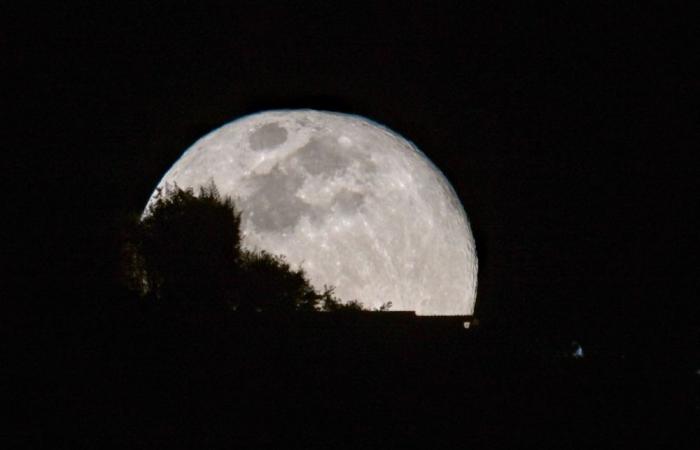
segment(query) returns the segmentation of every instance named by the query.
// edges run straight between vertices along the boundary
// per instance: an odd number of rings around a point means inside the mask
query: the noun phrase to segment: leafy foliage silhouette
[[[240,258],[240,215],[229,198],[221,199],[215,186],[212,182],[209,186],[200,188],[198,197],[192,189],[182,190],[176,186],[158,190],[154,200],[139,223],[135,225],[127,245],[129,278],[131,285],[143,295],[178,306],[223,306],[231,297],[234,282],[237,277],[236,270],[237,262]]]
[[[265,251],[257,252],[243,252],[240,264],[241,274],[245,282],[242,288],[244,292],[235,308],[244,311],[250,310],[263,311],[285,311],[290,310],[313,311],[317,309],[321,296],[312,288],[301,269],[293,270],[283,257],[273,255]]]
[[[184,190],[175,185],[160,189],[142,219],[133,225],[126,240],[125,250],[127,283],[144,297],[168,306],[190,308],[214,308],[235,310],[240,312],[343,311],[360,311],[364,309],[357,300],[344,303],[335,296],[332,287],[325,286],[321,292],[316,291],[301,268],[293,269],[283,256],[274,255],[266,251],[248,251],[241,248],[241,215],[229,197],[222,198],[214,183],[200,188],[197,196],[192,188]]]

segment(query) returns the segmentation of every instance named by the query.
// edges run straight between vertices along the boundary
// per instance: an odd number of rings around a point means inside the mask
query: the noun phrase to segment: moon
[[[472,315],[475,306],[478,264],[474,240],[466,214],[451,185],[439,169],[413,144],[396,133],[368,119],[353,115],[313,110],[274,110],[249,115],[220,127],[195,142],[171,167],[158,184],[158,188],[175,183],[182,188],[203,186],[213,180],[221,194],[231,196],[241,213],[242,247],[284,255],[291,266],[301,266],[315,287],[334,286],[336,295],[343,301],[356,300],[371,310],[389,301],[393,310],[408,310],[420,315]],[[146,207],[155,199],[155,190]]]

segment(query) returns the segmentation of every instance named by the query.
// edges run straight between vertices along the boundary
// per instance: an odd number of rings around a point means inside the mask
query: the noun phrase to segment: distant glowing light
[[[572,344],[573,348],[572,357],[576,359],[582,359],[584,356],[584,352],[582,347],[578,342],[574,341]]]

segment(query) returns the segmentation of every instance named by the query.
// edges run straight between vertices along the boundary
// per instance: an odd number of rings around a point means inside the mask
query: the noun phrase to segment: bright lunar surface
[[[386,128],[359,116],[310,110],[276,110],[246,116],[213,131],[193,144],[163,177],[158,186],[175,183],[182,188],[204,186],[213,179],[221,194],[231,196],[242,215],[243,247],[284,255],[293,267],[302,266],[314,287],[334,286],[336,294],[344,301],[356,299],[369,309],[391,301],[393,310],[411,310],[420,315],[468,315],[473,313],[476,298],[477,260],[474,241],[466,215],[458,198],[443,174],[413,144]]]

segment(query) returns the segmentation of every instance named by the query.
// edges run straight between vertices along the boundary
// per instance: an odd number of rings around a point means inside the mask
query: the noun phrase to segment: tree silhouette
[[[133,229],[128,243],[129,277],[131,283],[142,295],[180,306],[223,306],[231,300],[237,275],[236,271],[240,257],[240,215],[229,198],[222,199],[213,183],[208,186],[200,188],[198,197],[192,189],[182,190],[176,186],[158,190],[154,200],[139,223]]]
[[[317,310],[322,296],[314,290],[301,269],[293,270],[283,257],[273,255],[266,251],[252,252],[245,251],[242,255],[240,263],[240,273],[245,281],[241,284],[238,304],[233,306],[238,310],[245,311],[289,311],[293,310],[308,311]]]
[[[200,188],[197,196],[192,189],[183,190],[175,185],[160,189],[142,219],[132,227],[125,247],[127,280],[130,286],[143,296],[169,306],[192,308],[224,308],[241,312],[330,311],[358,311],[363,309],[358,301],[344,303],[333,295],[333,288],[325,287],[321,293],[313,288],[302,269],[292,269],[283,256],[277,256],[265,251],[247,251],[241,249],[240,214],[230,198],[222,198],[213,182],[207,186]]]

